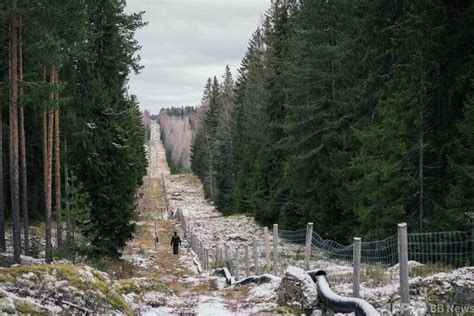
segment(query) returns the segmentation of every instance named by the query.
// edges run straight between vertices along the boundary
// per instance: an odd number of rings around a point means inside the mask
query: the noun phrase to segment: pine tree
[[[446,208],[438,209],[433,216],[433,221],[436,225],[437,229],[449,230],[454,227],[457,229],[468,229],[470,225],[467,219],[466,212],[471,212],[474,208],[474,112],[474,95],[471,93],[465,102],[464,115],[463,119],[457,124],[458,136],[454,141],[455,151],[449,161],[449,169],[452,175],[452,179],[449,188],[449,193],[446,199]]]
[[[202,119],[196,132],[196,136],[191,147],[191,153],[190,157],[191,161],[191,168],[196,175],[202,179],[204,178],[205,170],[207,170],[207,161],[205,152],[206,142]],[[203,96],[201,100],[201,106],[204,110],[205,114],[209,106],[209,100],[211,93],[212,80],[209,77],[204,87],[204,91]]]
[[[229,66],[226,66],[225,72],[223,76],[223,80],[220,89],[218,120],[216,131],[216,153],[215,157],[216,173],[216,181],[217,193],[215,199],[216,205],[224,214],[228,214],[232,212],[232,172],[233,168],[232,164],[233,160],[232,143],[232,128],[234,123],[233,118],[234,106],[234,83]]]
[[[239,71],[239,76],[236,83],[235,103],[235,124],[232,132],[234,160],[232,164],[234,171],[234,178],[232,186],[234,210],[241,213],[249,213],[255,215],[257,211],[257,207],[252,200],[255,187],[254,181],[255,159],[259,155],[261,136],[263,132],[262,128],[265,121],[264,104],[268,97],[265,88],[263,73],[265,68],[264,61],[265,46],[262,29],[258,28],[253,34],[246,53]]]
[[[301,227],[308,221],[314,222],[316,231],[326,236],[340,240],[347,238],[352,219],[350,211],[347,207],[347,191],[346,182],[349,176],[350,153],[352,149],[352,134],[350,128],[354,115],[348,95],[353,81],[352,75],[346,72],[345,64],[350,60],[351,37],[349,33],[351,22],[350,3],[343,1],[315,1],[305,1],[295,15],[294,35],[290,42],[291,52],[285,71],[287,95],[285,125],[288,136],[285,141],[288,147],[289,154],[285,177],[285,185],[290,188],[288,203],[282,207],[282,221],[293,228]]]
[[[357,211],[361,224],[360,229],[373,237],[385,236],[400,221],[410,221],[418,225],[421,229],[426,219],[426,194],[428,186],[425,181],[426,177],[424,173],[427,165],[425,154],[430,145],[429,122],[431,113],[430,109],[432,101],[429,96],[438,90],[439,77],[438,72],[439,66],[436,53],[439,49],[439,30],[436,19],[436,7],[417,4],[407,5],[405,12],[394,24],[393,29],[392,47],[390,51],[392,57],[391,76],[385,84],[384,92],[386,97],[377,104],[375,123],[358,136],[362,143],[363,160],[358,160],[361,166],[365,164],[363,180],[359,184],[365,199],[360,203]],[[425,28],[428,23],[431,27]]]
[[[13,237],[14,263],[21,263],[21,243],[19,199],[19,179],[18,156],[18,81],[18,0],[11,0],[11,22],[10,27],[11,31],[10,44],[10,98],[9,121],[9,149],[10,171],[10,180],[11,202],[12,215]]]
[[[4,97],[4,102],[0,101],[0,250],[6,250],[5,229],[5,209],[4,184],[3,143],[3,109],[7,99],[9,84],[3,81],[0,87],[0,92]],[[0,47],[1,56],[5,57],[7,58],[0,58],[0,70],[1,78],[7,77],[9,69],[9,30],[8,32],[9,22],[6,12],[9,4],[5,2],[0,2]]]
[[[19,48],[18,52],[19,66],[20,97],[21,103],[19,109],[18,119],[19,123],[20,160],[20,188],[21,212],[23,215],[24,237],[24,251],[25,255],[29,255],[29,224],[28,203],[27,176],[26,153],[26,140],[24,122],[24,108],[23,99],[24,95],[23,90],[23,38],[22,34],[23,30],[21,17],[20,16],[19,31]]]
[[[55,103],[54,114],[54,143],[55,151],[54,155],[55,161],[55,207],[57,230],[57,234],[56,238],[57,242],[57,247],[60,248],[62,243],[62,223],[61,208],[62,210],[61,201],[61,175],[60,152],[60,124],[59,95],[57,87],[54,94]],[[58,85],[59,80],[58,76],[58,72],[56,68],[55,77],[55,84]]]

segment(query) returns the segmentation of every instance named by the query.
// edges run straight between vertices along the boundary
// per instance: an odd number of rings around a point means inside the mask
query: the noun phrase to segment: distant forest
[[[349,241],[355,234],[367,239],[383,238],[395,232],[397,223],[407,221],[411,231],[464,230],[471,227],[467,213],[474,211],[474,100],[472,91],[474,22],[473,1],[411,1],[359,0],[355,1],[275,0],[251,38],[235,82],[228,67],[221,81],[214,77],[205,84],[202,106],[206,111],[192,147],[192,169],[202,180],[206,195],[224,214],[247,213],[263,224],[279,223],[283,229],[301,229],[309,222],[314,222],[315,231],[323,236],[341,241]]]
[[[175,107],[163,109],[159,113],[157,121],[159,121],[161,133],[160,135],[166,151],[166,159],[172,173],[184,173],[191,172],[190,149],[197,131],[199,127],[203,110],[188,106],[189,107]]]

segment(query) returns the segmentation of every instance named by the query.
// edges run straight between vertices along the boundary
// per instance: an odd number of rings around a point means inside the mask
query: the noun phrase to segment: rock
[[[9,314],[15,314],[17,313],[14,302],[11,298],[7,297],[2,297],[4,298],[0,298],[0,312],[1,312]]]
[[[152,307],[155,308],[166,305],[166,301],[165,297],[160,296],[158,297],[148,297],[146,301],[146,303],[147,305]]]
[[[416,261],[411,260],[409,261],[408,262],[408,266],[410,270],[414,267],[423,266],[425,265],[421,263]],[[387,269],[388,272],[393,273],[398,273],[399,269],[399,265],[398,263],[393,266]]]
[[[474,267],[463,267],[448,273],[443,272],[424,278],[418,278],[410,282],[410,293],[416,295],[425,296],[427,301],[434,304],[448,301],[455,304],[467,304],[474,301]]]
[[[292,304],[295,301],[301,304],[304,309],[316,307],[317,301],[317,293],[315,283],[307,273],[302,269],[291,266],[290,265],[285,271],[277,291],[279,304],[284,305]]]
[[[228,241],[232,240],[237,241],[245,241],[243,242],[247,241],[247,239],[242,237],[237,234],[233,233],[234,234],[230,234],[227,239]]]

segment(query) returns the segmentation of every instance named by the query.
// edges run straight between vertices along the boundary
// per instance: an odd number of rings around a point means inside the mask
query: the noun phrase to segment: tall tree
[[[216,173],[216,181],[217,193],[215,197],[215,202],[218,208],[225,213],[232,213],[232,181],[233,159],[232,136],[232,129],[234,122],[233,120],[234,116],[233,114],[235,105],[234,94],[234,83],[229,66],[227,64],[220,89],[218,120],[215,137],[216,141],[216,153],[215,157]]]
[[[252,202],[252,196],[254,191],[255,159],[259,154],[262,135],[265,135],[265,130],[261,130],[266,120],[266,115],[264,111],[264,105],[268,97],[265,87],[264,72],[265,68],[264,57],[265,52],[264,35],[260,26],[253,34],[250,40],[248,48],[239,70],[239,76],[236,83],[235,103],[235,122],[232,133],[233,137],[233,172],[234,176],[233,181],[232,198],[234,211],[244,213],[253,213],[254,216],[258,208]]]
[[[54,112],[54,141],[55,151],[54,155],[55,159],[55,207],[57,230],[57,247],[60,248],[62,244],[62,221],[63,219],[61,215],[62,206],[61,205],[61,179],[60,150],[60,119],[59,98],[59,94],[58,89],[56,86],[54,99],[55,103]],[[55,75],[55,83],[57,87],[59,80],[58,75],[58,71],[56,68]]]
[[[11,0],[11,22],[10,27],[11,31],[10,46],[10,98],[9,121],[9,147],[11,200],[13,235],[14,263],[21,263],[21,241],[19,199],[19,179],[18,156],[18,0]]]
[[[46,224],[46,244],[45,259],[47,263],[51,263],[53,259],[52,244],[51,238],[52,236],[51,228],[52,220],[52,185],[53,139],[54,111],[53,111],[55,91],[54,90],[56,69],[54,65],[50,65],[50,80],[51,90],[49,94],[49,99],[50,103],[49,108],[44,110],[43,117],[43,150],[45,150],[43,156],[45,160],[44,163],[45,171],[44,169],[45,185],[44,189],[45,193]]]
[[[464,115],[463,119],[458,122],[458,135],[454,141],[455,150],[449,160],[449,168],[452,178],[449,188],[449,193],[446,198],[446,208],[438,209],[433,216],[433,222],[435,222],[438,229],[448,230],[456,227],[468,229],[470,225],[467,220],[466,212],[473,212],[474,206],[474,110],[474,96],[472,92],[465,102]]]
[[[6,250],[5,229],[5,210],[4,187],[4,173],[3,166],[4,168],[3,159],[4,159],[3,152],[3,113],[4,103],[0,101],[0,250]],[[0,64],[1,66],[1,74],[2,78],[7,76],[9,69],[9,49],[8,44],[10,32],[8,32],[9,21],[6,12],[9,4],[6,2],[0,2],[0,41],[2,44],[1,56],[0,60],[5,62]],[[8,94],[9,84],[3,84],[3,89],[0,88],[3,96]],[[5,102],[6,100],[9,98],[4,98]],[[5,79],[9,81],[9,78]]]
[[[29,255],[29,225],[28,202],[27,179],[26,150],[26,140],[24,122],[24,110],[23,77],[23,37],[22,35],[23,31],[22,20],[20,17],[19,30],[19,69],[20,97],[19,118],[18,116],[19,124],[20,159],[20,187],[21,203],[20,203],[23,216],[24,236],[24,251],[25,255]]]

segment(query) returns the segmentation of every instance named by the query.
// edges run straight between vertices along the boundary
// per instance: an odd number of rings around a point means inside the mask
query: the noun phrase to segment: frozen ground
[[[19,267],[0,270],[0,311],[13,313],[26,310],[32,313],[86,313],[90,311],[114,314],[138,313],[145,315],[250,315],[260,313],[294,313],[301,311],[291,302],[287,302],[291,307],[283,307],[277,296],[281,278],[276,278],[267,283],[238,286],[227,286],[224,277],[213,274],[213,269],[199,273],[193,261],[195,254],[189,250],[187,240],[183,240],[179,256],[173,256],[169,243],[172,233],[176,231],[183,236],[180,225],[169,217],[165,210],[161,173],[163,175],[171,211],[181,210],[186,218],[189,227],[211,251],[217,246],[228,245],[231,257],[233,250],[251,244],[256,238],[259,249],[259,267],[265,267],[263,230],[252,218],[240,215],[224,217],[204,198],[200,181],[193,175],[171,175],[166,162],[165,151],[159,139],[159,125],[152,124],[152,133],[148,148],[149,170],[140,193],[139,207],[140,215],[137,221],[138,230],[133,239],[127,246],[122,257],[133,269],[133,276],[126,278],[104,273],[86,266],[70,265],[66,260],[58,263],[63,263],[48,269],[42,259],[27,257],[21,258],[30,268]],[[474,302],[474,267],[466,267],[454,271],[410,279],[410,295],[414,312],[425,313],[428,304],[467,302]],[[396,313],[399,309],[398,284],[391,276],[396,267],[383,271],[382,282],[375,280],[364,280],[361,287],[361,296],[380,309]],[[329,274],[333,289],[341,295],[352,295],[350,263],[328,259],[322,253],[312,256],[311,267],[323,269]],[[288,264],[303,267],[302,245],[280,241],[281,259],[280,275]],[[155,227],[159,242],[154,246]],[[6,253],[2,257],[9,259],[10,254]]]

